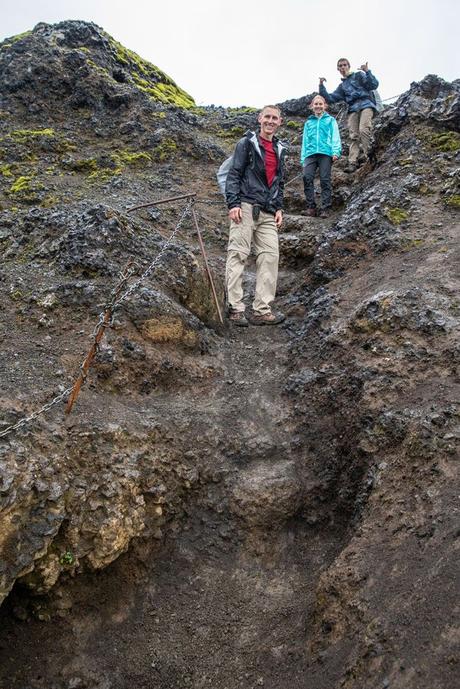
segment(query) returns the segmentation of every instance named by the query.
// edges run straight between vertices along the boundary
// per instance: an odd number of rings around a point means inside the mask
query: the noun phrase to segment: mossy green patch
[[[246,132],[246,128],[239,126],[234,126],[228,129],[219,129],[215,134],[221,138],[235,140],[242,137]]]
[[[429,139],[430,146],[436,150],[442,152],[452,152],[460,150],[460,133],[449,131],[432,135]]]
[[[55,206],[59,201],[58,197],[57,197],[53,195],[47,195],[40,204],[41,207],[45,208],[49,208]]]
[[[405,251],[410,251],[408,250],[419,248],[425,245],[425,240],[421,239],[408,239],[402,242],[402,249]]]
[[[28,189],[32,178],[31,176],[19,176],[16,180],[10,187],[10,193],[18,193]]]
[[[92,182],[105,182],[114,176],[121,175],[127,166],[138,167],[143,167],[151,163],[153,158],[152,154],[142,151],[117,150],[110,154],[110,161],[113,165],[107,164],[99,167],[96,159],[89,159],[75,162],[72,166],[76,171],[89,172],[88,179]]]
[[[401,159],[398,160],[399,165],[403,167],[408,167],[414,164],[414,160],[410,157],[409,158]]]
[[[100,169],[95,170],[88,175],[88,180],[93,183],[100,182],[105,182],[113,177],[122,173],[122,170],[119,168],[113,168],[115,169],[105,167]]]
[[[112,79],[114,78],[112,76],[106,68],[99,65],[93,60],[89,58],[87,59],[86,60],[86,64],[94,70],[103,76]]]
[[[5,50],[9,48],[17,42],[23,39],[28,36],[33,32],[29,30],[29,31],[24,32],[8,38],[5,42],[0,45],[0,50]]]
[[[460,194],[455,194],[445,198],[445,204],[451,207],[458,208],[460,208]]]
[[[50,128],[46,128],[39,130],[17,130],[10,132],[10,136],[15,140],[22,143],[26,143],[28,140],[40,137],[55,137],[55,131]]]
[[[194,106],[195,104],[194,100],[183,90],[173,83],[167,83],[159,82],[152,88],[152,96],[157,100],[164,103],[168,103],[186,109]]]
[[[111,158],[117,167],[121,167],[127,165],[141,167],[147,164],[152,161],[152,157],[149,153],[145,152],[133,152],[126,150],[121,150],[111,154]]]
[[[302,129],[304,125],[303,124],[302,122],[298,122],[291,120],[285,122],[285,126],[292,129],[297,130],[298,130]]]
[[[94,158],[89,158],[87,159],[79,159],[74,161],[70,164],[70,168],[78,172],[94,172],[98,167],[97,160]]]
[[[173,156],[177,149],[177,144],[173,139],[169,138],[165,138],[162,142],[153,149],[153,156],[156,161],[164,162],[169,159]]]
[[[43,190],[43,185],[39,182],[33,179],[33,175],[24,175],[17,178],[8,191],[8,195],[13,196],[18,200],[27,203],[33,203],[39,200],[40,196],[39,192]]]
[[[258,109],[253,107],[244,106],[242,107],[228,108],[228,112],[235,115],[242,114],[254,114],[260,111]]]
[[[10,177],[14,176],[14,174],[12,170],[12,165],[8,164],[4,164],[6,165],[0,166],[0,174],[5,177]]]
[[[24,297],[24,295],[22,291],[18,288],[17,288],[10,292],[10,296],[13,301],[21,301]]]
[[[395,225],[399,225],[405,221],[409,218],[409,213],[401,208],[396,207],[394,208],[385,208],[384,215],[389,219],[391,223]]]

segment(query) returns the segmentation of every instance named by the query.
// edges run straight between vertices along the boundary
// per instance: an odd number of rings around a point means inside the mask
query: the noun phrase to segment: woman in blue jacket
[[[326,101],[322,96],[318,95],[313,98],[310,107],[313,113],[306,121],[304,126],[301,153],[301,162],[303,169],[304,188],[307,206],[307,214],[313,217],[317,215],[314,188],[314,179],[317,168],[319,169],[322,207],[318,217],[327,218],[331,204],[332,189],[331,180],[331,170],[333,161],[337,160],[341,153],[341,141],[337,121],[326,112]]]

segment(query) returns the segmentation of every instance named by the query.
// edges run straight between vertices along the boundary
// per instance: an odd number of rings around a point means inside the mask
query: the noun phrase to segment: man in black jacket
[[[271,312],[271,303],[275,298],[279,259],[278,230],[282,222],[285,147],[276,139],[275,134],[282,122],[281,112],[277,106],[270,105],[264,107],[258,117],[260,133],[248,132],[237,144],[226,182],[225,193],[231,222],[230,227],[226,271],[226,282],[230,321],[235,325],[247,326],[243,296],[242,282],[244,266],[253,240],[256,254],[256,285],[251,322],[256,325],[267,325],[281,323],[285,316]]]

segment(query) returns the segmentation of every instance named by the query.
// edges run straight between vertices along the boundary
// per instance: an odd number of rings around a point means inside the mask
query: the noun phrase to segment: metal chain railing
[[[161,249],[157,256],[153,259],[149,265],[138,279],[117,299],[110,304],[111,309],[113,311],[134,292],[145,279],[151,274],[158,264],[175,238],[184,221],[191,211],[193,200],[189,199],[172,233]]]
[[[28,416],[23,418],[16,423],[9,426],[0,432],[0,438],[1,438],[18,429],[26,425],[38,417],[38,416],[52,408],[56,404],[57,404],[63,400],[69,395],[72,390],[73,386],[68,388],[62,392],[52,400],[46,404],[41,408]]]
[[[111,325],[112,319],[107,317],[108,313],[113,315],[114,310],[134,292],[139,286],[153,271],[157,266],[175,238],[185,219],[190,213],[193,201],[189,199],[173,231],[162,247],[160,251],[151,262],[138,279],[123,292],[119,294],[133,274],[132,263],[127,266],[121,275],[120,281],[111,294],[109,301],[105,304],[104,309],[99,316],[99,320],[92,333],[94,355],[99,348],[99,342],[105,329]],[[66,399],[75,390],[75,384],[63,391],[36,411],[0,431],[0,439],[28,424],[60,402]],[[80,366],[79,381],[81,386],[86,379],[87,373],[85,366],[86,359]]]

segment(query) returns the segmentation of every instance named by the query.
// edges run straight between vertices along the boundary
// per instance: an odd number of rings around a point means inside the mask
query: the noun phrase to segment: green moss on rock
[[[33,139],[40,137],[55,137],[55,131],[50,128],[46,128],[39,130],[17,130],[10,132],[10,136],[15,140],[22,143],[26,143],[28,140]]]
[[[156,161],[164,162],[169,159],[173,156],[177,149],[177,144],[173,139],[169,138],[165,138],[160,144],[153,149],[153,156]]]
[[[239,114],[253,114],[259,112],[259,110],[258,109],[253,107],[244,106],[242,107],[228,108],[228,112],[232,114],[238,115]]]
[[[394,208],[385,208],[384,214],[392,224],[396,225],[400,225],[402,222],[406,221],[409,217],[409,213],[401,208],[396,207]]]
[[[234,126],[228,129],[220,129],[215,134],[221,138],[228,139],[232,139],[232,140],[240,138],[247,132],[246,128],[239,126]]]
[[[10,164],[6,164],[2,166],[0,166],[0,174],[5,177],[11,177],[13,176],[12,167]]]
[[[182,89],[167,75],[158,68],[132,51],[126,48],[107,34],[104,34],[108,40],[114,55],[116,61],[130,74],[133,84],[140,90],[148,95],[153,99],[160,102],[174,105],[186,109],[195,107],[195,103],[192,97]]]
[[[454,152],[460,150],[460,134],[452,131],[440,133],[431,136],[430,141],[430,146],[436,150],[442,152]]]
[[[303,128],[303,124],[302,122],[298,122],[291,120],[285,122],[285,126],[292,129],[297,130],[299,130]]]
[[[445,198],[445,204],[451,207],[458,208],[460,208],[460,194],[455,194]]]
[[[22,175],[16,179],[14,183],[11,186],[7,193],[16,199],[25,203],[33,203],[39,200],[40,196],[39,192],[43,190],[43,185],[33,179],[33,175]]]
[[[120,150],[112,154],[111,158],[117,167],[127,166],[125,165],[141,167],[151,162],[152,161],[152,157],[149,153],[145,152],[134,152],[126,150]]]

